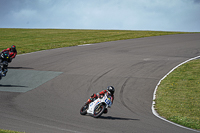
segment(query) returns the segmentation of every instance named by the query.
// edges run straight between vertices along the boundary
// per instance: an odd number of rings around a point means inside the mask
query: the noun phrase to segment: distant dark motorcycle
[[[8,66],[8,62],[11,60],[10,57],[9,53],[7,50],[6,52],[2,52],[0,55],[0,79],[1,81],[2,77],[5,77],[7,72],[8,72],[8,68],[7,70]]]

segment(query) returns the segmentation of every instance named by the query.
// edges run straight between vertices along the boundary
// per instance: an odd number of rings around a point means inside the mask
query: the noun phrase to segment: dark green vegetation
[[[195,129],[200,130],[200,60],[198,59],[199,60],[194,60],[189,62],[189,63],[184,64],[176,69],[163,80],[158,88],[156,96],[156,108],[158,113],[162,116],[166,118],[166,119],[184,126]]]
[[[31,52],[57,48],[73,46],[85,44],[90,44],[95,43],[112,41],[129,39],[156,36],[175,34],[183,34],[183,32],[173,32],[151,31],[139,31],[117,30],[81,30],[59,29],[6,29],[0,28],[0,50],[2,50],[14,44],[17,48],[18,52],[18,54],[27,53]]]

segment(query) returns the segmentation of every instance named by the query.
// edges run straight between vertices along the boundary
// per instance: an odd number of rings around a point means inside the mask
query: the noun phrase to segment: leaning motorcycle
[[[0,80],[3,79],[1,78],[6,76],[6,72],[9,71],[7,69],[8,65],[8,61],[10,60],[9,52],[5,51],[7,52],[2,52],[0,55]]]
[[[92,115],[94,118],[98,118],[99,117],[104,113],[106,113],[107,108],[111,107],[112,104],[111,97],[106,94],[104,94],[104,96],[100,98],[97,99],[89,104],[86,104],[81,108],[80,113],[82,115],[86,115],[87,113]]]

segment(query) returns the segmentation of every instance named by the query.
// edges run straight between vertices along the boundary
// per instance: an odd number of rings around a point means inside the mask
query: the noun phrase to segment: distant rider
[[[105,96],[103,95],[107,93],[108,97],[110,97],[113,104],[114,98],[114,94],[115,90],[113,86],[108,86],[107,89],[100,92],[96,94],[92,94],[90,98],[87,100],[86,104],[89,104],[98,98]],[[107,111],[106,109],[104,113],[107,113]]]
[[[14,57],[15,59],[15,57],[17,54],[16,46],[14,45],[12,45],[11,48],[9,48],[5,49],[0,53],[8,51],[10,56],[10,58],[8,62],[10,63],[11,62]]]
[[[4,49],[0,54],[4,52],[8,51],[10,57],[8,61],[9,64],[11,62],[14,57],[15,59],[15,57],[17,54],[16,46],[14,45],[12,45],[11,48]],[[7,68],[2,68],[3,72],[2,71],[2,76],[5,76],[7,72]],[[0,58],[0,63],[3,63],[3,61],[1,57]]]

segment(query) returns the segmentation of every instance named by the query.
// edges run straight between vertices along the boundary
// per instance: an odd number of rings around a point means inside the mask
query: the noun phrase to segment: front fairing
[[[110,95],[106,96],[108,95],[104,96],[104,101],[106,105],[106,107],[111,107],[112,105],[111,96]]]
[[[0,57],[1,56],[0,58],[2,59],[2,63],[4,61],[8,61],[10,57],[9,54],[10,53],[6,51],[6,52],[1,53]]]
[[[90,103],[88,108],[87,113],[92,114],[94,113],[94,109],[97,105],[102,104],[106,105],[106,108],[113,106],[112,105],[111,97],[106,95],[105,94],[103,98],[99,98],[94,101]]]

